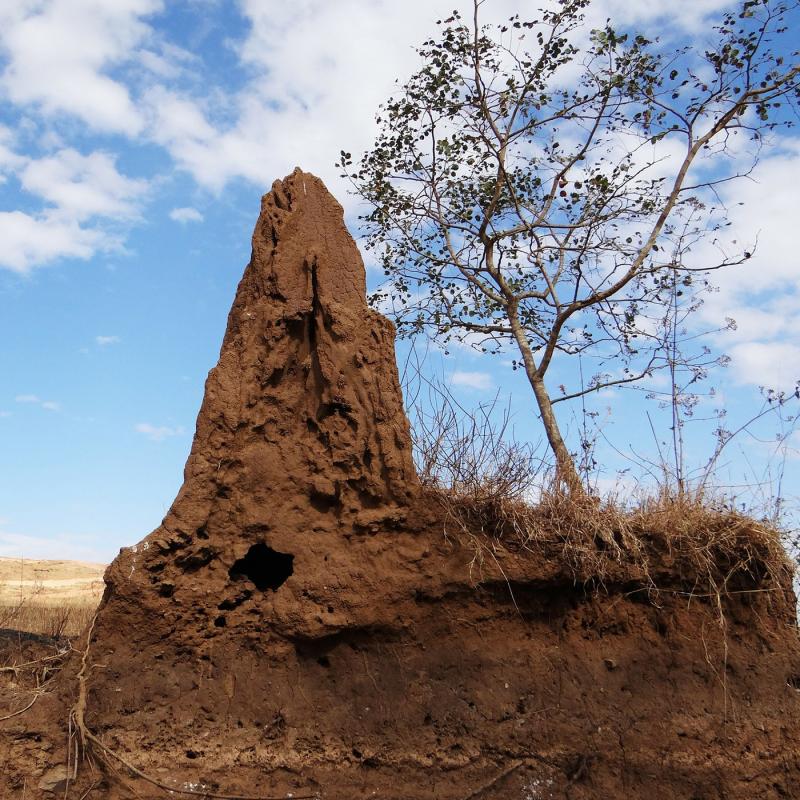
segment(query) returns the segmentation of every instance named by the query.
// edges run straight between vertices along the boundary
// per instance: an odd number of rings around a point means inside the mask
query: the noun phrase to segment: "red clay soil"
[[[742,800],[800,797],[800,646],[789,585],[740,576],[720,607],[704,597],[689,597],[696,575],[659,570],[657,598],[621,570],[601,587],[577,584],[564,564],[546,553],[496,551],[476,573],[473,547],[443,536],[443,512],[417,485],[394,357],[392,325],[366,305],[363,263],[343,223],[342,210],[317,178],[297,170],[265,196],[253,239],[253,253],[232,308],[219,362],[210,374],[182,489],[162,525],[136,547],[125,549],[106,572],[107,589],[85,653],[74,652],[55,683],[28,712],[0,722],[0,798],[136,798],[235,796],[390,800],[555,799]],[[76,775],[68,751],[70,709],[81,704],[80,673],[86,693],[84,721],[91,736]]]

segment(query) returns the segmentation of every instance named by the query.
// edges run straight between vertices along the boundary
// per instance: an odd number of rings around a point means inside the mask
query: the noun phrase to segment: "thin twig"
[[[465,796],[462,800],[473,800],[483,794],[489,789],[521,767],[525,762],[521,760],[515,762],[492,779],[489,782],[474,790],[469,794]]]
[[[31,701],[28,705],[21,709],[8,715],[0,717],[0,722],[2,722],[11,719],[24,713],[28,710],[35,704],[39,697],[41,693],[36,693]]]
[[[16,672],[26,667],[33,666],[54,660],[62,659],[68,654],[66,652],[19,664],[0,667],[0,672]]]

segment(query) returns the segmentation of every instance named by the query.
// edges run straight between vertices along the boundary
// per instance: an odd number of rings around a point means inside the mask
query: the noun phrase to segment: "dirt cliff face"
[[[59,691],[43,696],[31,712],[0,724],[0,797],[52,797],[46,777],[68,762],[69,710],[80,698],[78,674],[84,675],[86,725],[108,750],[88,747],[96,771],[85,764],[66,788],[68,797],[218,796],[404,800],[651,798],[698,800],[796,797],[800,782],[800,654],[789,589],[743,577],[721,602],[696,592],[697,577],[663,566],[657,597],[621,570],[600,587],[576,582],[557,553],[514,551],[491,542],[491,555],[476,567],[474,546],[444,535],[444,513],[417,485],[394,359],[392,325],[366,306],[363,263],[344,226],[341,208],[314,176],[296,171],[265,196],[253,239],[253,255],[237,292],[218,364],[209,376],[183,486],[162,525],[134,548],[125,549],[108,570],[106,594],[85,652],[76,654],[60,675]]]

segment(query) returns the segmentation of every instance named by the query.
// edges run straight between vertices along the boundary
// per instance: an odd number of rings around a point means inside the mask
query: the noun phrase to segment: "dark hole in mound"
[[[229,576],[232,580],[249,579],[259,590],[264,591],[268,589],[275,591],[293,574],[293,555],[278,552],[263,543],[258,543],[250,547],[244,558],[237,560],[229,570]]]

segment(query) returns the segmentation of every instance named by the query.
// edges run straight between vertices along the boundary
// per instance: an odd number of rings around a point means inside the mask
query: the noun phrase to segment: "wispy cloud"
[[[3,92],[12,102],[25,106],[33,106],[46,115],[69,114],[96,131],[136,135],[145,125],[142,115],[125,84],[109,75],[111,69],[131,59],[138,45],[151,31],[142,18],[163,8],[162,0],[115,0],[111,3],[94,0],[52,0],[46,3],[4,3],[0,12],[0,43],[5,51],[6,65],[0,77]]]
[[[246,34],[234,43],[240,67],[249,78],[235,87],[228,82],[229,69],[217,73],[200,55],[175,44],[158,14],[170,6],[162,0],[49,0],[0,4],[0,46],[5,58],[0,74],[0,93],[39,129],[36,139],[57,152],[34,160],[16,153],[12,143],[0,136],[0,178],[11,170],[47,204],[43,210],[0,212],[0,264],[20,272],[62,258],[86,258],[120,246],[125,234],[112,235],[103,225],[85,222],[93,215],[110,220],[134,219],[146,188],[142,180],[119,174],[112,153],[78,154],[73,141],[61,142],[51,131],[55,125],[67,139],[71,138],[64,120],[79,121],[78,131],[118,134],[119,142],[162,146],[177,167],[191,174],[198,184],[218,191],[237,177],[264,186],[298,164],[318,173],[344,202],[351,202],[334,162],[342,146],[355,153],[369,146],[374,134],[373,114],[392,92],[395,78],[405,79],[419,64],[413,47],[435,31],[434,21],[453,9],[450,0],[409,0],[403,4],[355,0],[332,3],[315,0],[283,4],[258,0],[242,0],[219,14],[223,20],[247,21]],[[729,4],[729,0],[674,0],[666,12],[662,4],[637,4],[621,0],[596,0],[587,10],[586,33],[609,16],[620,25],[632,24],[669,33],[705,31],[707,15]],[[505,21],[519,9],[517,0],[494,0],[483,8],[486,23]],[[170,211],[171,219],[184,224],[203,220],[199,210],[183,206]],[[194,9],[206,7],[225,8],[226,4],[193,0]]]
[[[107,223],[131,223],[137,219],[141,204],[148,190],[148,181],[126,177],[117,170],[115,157],[103,152],[93,152],[85,155],[68,148],[41,159],[22,157],[10,163],[9,169],[16,174],[23,188],[41,201],[42,208],[32,211],[0,211],[0,238],[4,243],[0,256],[0,265],[22,273],[34,267],[62,258],[89,259],[97,252],[114,250],[121,246],[120,232],[109,227]]]
[[[795,385],[800,379],[800,346],[790,341],[773,341],[767,342],[751,341],[735,344],[730,353],[737,380],[742,383],[761,386],[778,391],[792,391]]]
[[[185,429],[181,426],[174,427],[166,426],[156,426],[145,422],[135,424],[135,431],[145,436],[149,439],[156,442],[160,442],[168,438],[179,436],[185,434]]]
[[[55,401],[49,400],[42,400],[38,395],[32,394],[20,394],[15,397],[15,402],[22,404],[36,405],[46,410],[56,412],[61,411],[61,404]]]
[[[795,236],[796,203],[792,202],[800,177],[800,138],[784,138],[774,141],[771,153],[763,157],[750,174],[749,180],[720,188],[720,196],[731,224],[716,242],[706,241],[691,254],[692,265],[713,264],[719,257],[718,246],[731,254],[754,248],[753,256],[743,264],[715,273],[711,281],[720,289],[707,297],[700,313],[703,319],[715,327],[723,324],[726,317],[737,322],[736,331],[726,331],[718,343],[730,353],[733,376],[738,383],[786,390],[791,389],[800,376],[800,348],[797,344],[795,321],[800,314],[800,275],[798,271]]]
[[[122,219],[134,217],[138,213],[137,202],[147,190],[147,182],[123,176],[116,168],[116,158],[99,150],[85,155],[68,147],[46,158],[30,160],[20,174],[20,180],[24,188],[59,209],[60,213],[70,219],[81,221],[98,216]]]
[[[452,374],[451,379],[452,385],[483,391],[491,389],[493,385],[492,377],[488,373],[475,371],[457,371]]]
[[[95,341],[98,346],[104,347],[121,342],[120,337],[113,335],[107,336],[101,335],[95,336]]]
[[[43,537],[28,535],[6,530],[0,530],[0,557],[9,558],[42,559],[59,559],[82,560],[92,562],[102,562],[104,554],[100,552],[100,544],[88,537],[73,533],[67,533],[54,537]],[[8,521],[0,521],[1,526]]]
[[[204,218],[202,214],[196,209],[192,207],[173,208],[169,215],[172,220],[183,224],[191,222],[202,222]]]
[[[108,249],[112,240],[104,242],[101,234],[95,230],[83,228],[74,221],[58,219],[51,213],[30,214],[19,211],[4,212],[0,213],[0,240],[4,242],[0,253],[0,265],[21,273],[27,272],[34,266],[43,265],[62,258],[75,258],[85,260],[91,257],[99,250]]]

